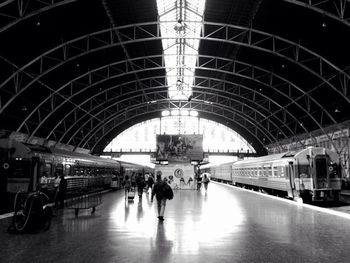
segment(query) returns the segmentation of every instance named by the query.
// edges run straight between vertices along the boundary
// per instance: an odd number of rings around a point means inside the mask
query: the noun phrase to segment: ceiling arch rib
[[[51,92],[50,96],[46,97],[52,99],[52,95],[56,95],[62,97],[63,100],[68,102],[70,103],[81,110],[89,114],[86,110],[82,108],[76,103],[71,100],[67,97],[57,92],[58,91],[54,89],[42,82],[43,81],[38,80],[38,83],[47,89]],[[1,56],[0,57],[1,59],[5,61],[9,64],[14,68],[18,69],[18,67],[6,59]],[[33,78],[35,77],[26,72],[23,73],[28,76],[29,78]],[[49,112],[54,110],[52,101],[50,104],[51,106]],[[27,121],[27,117],[23,123],[21,123],[27,127],[29,127],[24,122]],[[30,129],[27,129],[27,133],[29,134],[31,133]],[[38,109],[39,111],[39,116],[40,114],[40,109]],[[22,125],[20,125],[20,128],[22,128]],[[18,128],[17,132],[19,130]],[[93,117],[92,115],[91,117]]]
[[[143,102],[136,104],[132,105],[121,110],[112,115],[107,118],[102,126],[92,127],[86,135],[82,139],[77,145],[77,147],[84,147],[91,144],[89,142],[95,137],[99,138],[103,137],[105,133],[109,131],[108,126],[113,127],[117,127],[121,121],[115,121],[117,117],[124,116],[129,121],[138,116],[136,113],[135,116],[130,116],[125,113],[131,110],[140,111],[144,114],[148,113],[152,113],[154,111],[160,111],[165,109],[169,109],[171,103],[166,99],[157,101],[159,102],[155,104],[150,104]],[[214,103],[210,105],[205,105],[201,102],[191,102],[191,109],[196,109],[201,111],[204,109],[198,109],[198,105],[204,106],[208,109],[209,108],[213,110],[206,112],[214,113],[218,114],[220,111],[220,115],[226,117],[230,116],[230,121],[232,121],[241,127],[246,131],[252,134],[251,130],[256,131],[253,133],[256,138],[266,138],[273,140],[273,136],[266,131],[263,127],[260,127],[253,122],[250,117],[238,119],[237,117],[243,117],[237,114],[237,111],[231,108],[227,107],[222,107],[222,105]],[[247,129],[247,123],[251,124],[251,129]],[[102,135],[97,135],[97,133],[102,131]],[[139,94],[134,96],[134,98],[141,96]],[[149,110],[152,106],[153,110]],[[243,124],[238,121],[239,119]],[[116,103],[121,103],[120,101]],[[86,123],[90,122],[88,120]],[[260,132],[260,137],[258,132]],[[278,143],[277,141],[274,142]]]
[[[265,114],[269,112],[269,110],[260,106],[260,108],[264,109],[264,113],[258,111],[254,101],[252,106],[247,104],[244,105],[244,107],[249,109],[255,113],[251,117],[241,106],[237,107],[235,104],[240,105],[242,101],[242,97],[236,95],[237,99],[233,98],[227,99],[230,95],[226,91],[224,95],[218,93],[223,91],[214,89],[211,88],[201,87],[201,95],[209,95],[213,98],[220,98],[220,100],[216,99],[212,100],[211,103],[215,102],[217,106],[219,103],[225,108],[234,110],[238,111],[240,115],[245,116],[250,119],[256,123],[258,118],[258,114],[262,119]],[[119,97],[111,99],[105,103],[107,105],[101,105],[100,110],[96,113],[96,117],[105,111],[109,109],[114,107],[120,103],[123,104],[123,102]],[[79,127],[71,126],[69,129],[76,129],[76,131],[71,137],[68,141],[68,144],[73,139],[78,132],[80,128],[84,128],[85,126],[89,124],[90,120],[88,120],[84,123],[80,124],[81,119],[77,121]],[[139,92],[135,91],[131,91],[123,95],[124,99],[126,97],[135,98],[135,93],[137,97]],[[149,87],[150,91],[147,91],[147,95],[150,92],[154,92],[159,93],[158,89],[162,89],[166,86],[160,87]],[[277,129],[282,133],[283,132],[280,128],[279,124],[275,124],[273,120],[269,120],[273,126]],[[69,132],[69,130],[67,130],[65,134],[62,135],[60,140],[64,138]],[[205,101],[198,99],[194,99],[197,101],[202,101],[203,104]],[[106,119],[110,116],[106,116],[104,123],[106,122]],[[222,100],[227,98],[226,102]],[[262,127],[263,127],[263,124],[258,124]],[[147,102],[141,101],[142,104]],[[268,131],[270,134],[272,132]],[[276,136],[272,136],[272,138]]]
[[[321,80],[320,88],[323,83],[326,84],[345,99],[349,104],[348,89],[349,77],[348,73],[340,69],[322,57],[298,44],[264,32],[248,28],[222,24],[203,22],[203,29],[204,35],[197,39],[203,40],[225,42],[244,46],[273,54],[296,64]],[[159,23],[144,23],[129,26],[117,27],[125,41],[121,43],[115,43],[115,38],[112,33],[114,29],[109,29],[101,31],[66,42],[46,52],[28,63],[9,77],[0,85],[0,89],[6,89],[14,94],[4,105],[0,110],[0,114],[19,95],[30,86],[42,77],[60,66],[68,62],[95,51],[102,50],[107,47],[124,45],[137,42],[157,40],[161,39],[159,29],[153,27]],[[21,78],[28,69],[35,72],[36,78],[25,81],[25,78],[20,82],[14,80]],[[69,48],[74,50],[78,53],[71,57],[68,51]],[[99,41],[92,43],[93,39],[99,39]],[[45,63],[49,59],[51,63]],[[246,37],[241,38],[242,34]],[[122,32],[125,28],[126,32]],[[47,64],[51,65],[47,68]],[[317,62],[310,64],[310,62]]]
[[[86,88],[83,88],[79,87],[79,92],[75,93],[70,97],[69,97],[67,101],[68,103],[73,100],[73,97],[77,96],[82,93],[86,91],[87,88],[93,87],[96,83],[91,82]],[[52,114],[58,109],[65,104],[66,101],[63,101],[63,102],[50,112],[43,120],[43,122]],[[118,76],[112,76],[110,74],[108,78],[97,81],[97,83],[100,83],[104,81],[105,81]],[[40,127],[42,123],[39,123],[34,131],[33,133],[32,131],[32,136],[34,136],[36,132]],[[255,75],[256,80],[260,83],[266,86],[268,85],[267,83],[263,83],[259,80],[259,76]],[[253,89],[251,89],[242,85],[240,85],[241,87],[246,89],[252,92],[257,92]],[[276,89],[272,87],[272,89],[276,91],[277,93],[281,93],[282,94],[279,89]],[[105,91],[102,92],[98,93],[97,92],[96,97],[98,98],[99,94],[103,94]],[[289,94],[285,94],[284,97],[290,99]],[[82,108],[84,103],[80,103],[78,108]],[[257,94],[266,98],[264,99],[269,99],[263,94]],[[22,128],[24,124],[22,123],[23,124],[19,127],[18,132]],[[26,121],[28,121],[29,117],[29,116],[33,115],[33,111],[27,118]],[[45,99],[47,100],[46,101],[50,102],[50,97],[49,97]],[[221,80],[217,79],[217,82],[226,82]],[[216,69],[206,68],[206,70],[214,70]],[[231,72],[224,72],[228,74],[234,74]],[[288,111],[288,115],[295,117],[290,113]],[[197,77],[200,78],[206,79],[206,77]],[[87,99],[85,103],[89,101],[91,99]],[[303,106],[298,106],[302,109],[303,109]],[[209,87],[214,88],[211,84]],[[274,100],[273,103],[277,105],[277,104]],[[92,99],[96,96],[95,95],[94,96],[90,98]],[[91,113],[87,115],[91,117]],[[66,86],[72,86],[67,84],[66,84]],[[147,71],[152,69],[148,68]],[[235,75],[239,76],[239,73]],[[89,78],[90,81],[93,78]],[[104,120],[100,120],[101,123]],[[146,70],[147,69],[140,69],[142,70]],[[65,116],[69,116],[69,113],[68,115]],[[98,117],[95,118],[99,119]],[[279,107],[281,107],[280,104]],[[307,113],[307,111],[304,112]],[[121,83],[124,84],[126,83]]]
[[[204,70],[209,70],[218,71],[229,74],[233,74],[236,76],[253,79],[265,86],[271,86],[272,90],[291,101],[285,105],[293,104],[297,104],[299,108],[305,112],[305,114],[311,114],[305,109],[309,108],[296,102],[306,94],[302,90],[292,83],[275,74],[258,67],[241,62],[236,61],[237,66],[234,67],[240,74],[233,72],[210,68],[205,68],[201,65],[198,66]],[[29,132],[34,136],[36,132],[47,118],[63,105],[72,101],[73,97],[78,95],[85,91],[88,88],[101,83],[107,80],[126,74],[122,73],[113,76],[112,71],[107,69],[117,64],[122,64],[125,62],[117,62],[112,65],[108,65],[88,72],[57,89],[56,92],[60,92],[64,87],[70,89],[75,85],[71,84],[76,81],[82,84],[81,79],[85,77],[89,80],[85,85],[80,85],[77,93],[69,92],[73,94],[59,105],[54,108],[50,108],[50,113],[37,125],[36,130]],[[40,106],[44,105],[45,102],[49,103],[55,94],[53,93],[48,97],[32,111],[18,129],[19,132],[25,124],[36,111],[38,111]],[[293,99],[291,95],[292,94],[288,87],[284,94],[283,91],[281,81],[285,81],[284,85],[290,86],[298,91],[299,95]],[[275,86],[270,85],[276,81],[267,78],[262,78],[266,74],[280,80]],[[208,56],[202,56],[214,61],[214,64],[217,64],[216,61],[222,58],[216,58]],[[147,65],[144,61],[145,58],[140,58],[140,65]],[[238,66],[250,67],[251,70],[243,70]],[[141,71],[147,70],[151,70],[152,68],[140,68]],[[310,115],[315,123],[320,122],[314,118],[314,116]],[[277,114],[279,112],[277,111],[271,113],[270,117]],[[93,73],[99,76],[96,80],[93,76]],[[325,113],[332,117],[324,108]],[[208,65],[207,60],[202,65]],[[317,125],[322,128],[322,122]],[[293,115],[287,111],[287,115]],[[81,103],[78,107],[83,108]],[[228,59],[223,58],[221,59],[228,61]],[[149,56],[146,60],[151,60]],[[153,64],[158,65],[155,61]],[[115,72],[120,73],[116,69]],[[86,86],[86,88],[82,88],[82,86]],[[252,88],[251,92],[255,92]],[[317,101],[313,102],[317,105]],[[258,70],[261,71],[259,75]],[[322,109],[321,105],[318,106]],[[280,109],[284,112],[283,108]],[[333,118],[332,121],[336,122]],[[153,68],[157,69],[157,67]]]
[[[209,79],[217,81],[217,83],[228,83],[232,84],[232,82],[225,81],[225,80],[211,78]],[[128,83],[122,83],[117,85],[118,89],[122,89],[123,85],[125,85],[135,82],[133,81],[132,81]],[[107,100],[106,103],[102,103],[97,105],[97,106],[103,108],[104,110],[106,106],[107,108],[108,102]],[[267,97],[263,94],[256,94],[260,96],[261,96],[265,99],[273,101],[273,104],[277,104],[276,102]],[[94,96],[97,97],[104,94],[104,93],[109,90],[105,90],[95,94]],[[296,122],[298,122],[298,120],[292,114],[288,112],[287,114]],[[88,87],[84,89],[82,89],[76,94],[73,96],[77,96],[81,93],[85,92],[85,89],[90,88]],[[249,88],[242,85],[240,85],[240,87],[248,90],[254,92],[254,90]],[[80,104],[80,108],[81,106],[82,108],[83,104],[87,103],[91,100],[89,99],[86,100]],[[206,80],[209,78],[205,76],[203,77],[196,76],[199,78]],[[208,85],[211,89],[215,89],[215,85]],[[74,110],[74,109],[69,112],[66,116],[67,118]],[[116,93],[111,96],[117,99],[119,97],[116,97],[117,93]],[[165,99],[167,97],[166,92],[163,96],[164,96]],[[79,120],[75,120],[76,123],[79,123]],[[63,102],[59,107],[63,106],[64,104]],[[281,120],[286,120],[285,118],[281,118]],[[124,92],[120,92],[120,94],[124,94]],[[220,91],[220,88],[215,90]],[[286,123],[282,124],[280,125],[286,125]],[[290,134],[295,135],[293,132]],[[206,87],[200,87],[204,89]],[[255,94],[251,96],[255,97]],[[154,78],[155,77],[151,77],[150,79]],[[164,82],[162,84],[164,87]],[[300,107],[302,109],[303,109],[301,105]],[[60,123],[63,120],[61,119]],[[164,77],[160,77],[158,78],[162,78]],[[129,89],[130,91],[130,88],[126,88]],[[54,128],[57,128],[57,124],[56,127]],[[91,111],[90,114],[92,114]],[[307,130],[304,131],[307,132]],[[207,69],[210,70],[212,69]],[[271,112],[271,107],[270,110]]]
[[[222,118],[227,120],[227,122],[233,119],[227,114],[225,115],[224,116],[222,111],[220,112],[213,112],[206,110],[201,110],[201,114],[206,114],[205,118],[213,121],[218,122],[218,118]],[[89,146],[93,153],[101,153],[105,147],[106,147],[109,142],[108,140],[104,142],[103,141],[104,138],[101,138],[97,137],[96,139],[95,137],[95,142],[91,142],[92,145]],[[149,113],[147,115],[142,112],[132,111],[131,111],[127,114],[133,116],[135,120],[149,118]],[[252,135],[253,137],[257,139],[256,142],[262,146],[264,142],[259,140],[259,137],[256,137],[252,130],[247,130],[247,133]],[[116,121],[122,125],[120,126],[127,124],[129,124],[129,119],[125,118],[121,118]],[[256,152],[261,155],[262,155],[266,154],[265,149],[262,148],[257,151]],[[113,130],[111,129],[108,131],[113,135],[107,135],[110,137],[114,136],[117,134],[113,134]],[[159,113],[159,110],[155,109],[152,109],[154,110],[148,112],[154,113]],[[255,141],[250,141],[250,145],[254,144],[256,145]],[[127,125],[126,127],[130,127],[131,126]]]
[[[8,19],[2,21],[0,24],[0,33],[9,29],[13,26],[31,17],[50,10],[51,9],[78,1],[79,0],[33,0],[29,1],[19,0],[8,0],[0,4],[0,14]],[[282,0],[288,3],[310,9],[323,15],[329,17],[350,27],[350,17],[348,16],[350,13],[350,1],[348,0]]]
[[[306,8],[319,13],[323,15],[333,19],[350,27],[350,15],[349,17],[350,11],[350,1],[348,0],[283,0],[283,1]]]
[[[0,4],[0,16],[5,17],[7,19],[2,19],[0,23],[0,33],[4,32],[17,24],[26,20],[27,19],[50,10],[54,8],[75,2],[79,1],[77,0],[26,0],[8,0]]]

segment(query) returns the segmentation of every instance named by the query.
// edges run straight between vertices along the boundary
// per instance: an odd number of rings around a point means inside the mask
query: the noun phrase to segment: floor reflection
[[[156,235],[154,239],[152,237],[151,244],[151,257],[150,255],[151,262],[169,262],[172,253],[173,247],[173,241],[167,238],[166,232],[167,230],[166,226],[163,222],[159,221],[157,225]]]
[[[81,210],[77,218],[74,214],[74,210],[59,210],[49,231],[35,235],[14,235],[4,234],[0,239],[0,249],[4,258],[10,262],[55,262],[60,260],[64,262],[213,262],[281,262],[287,258],[297,262],[347,262],[350,252],[342,248],[349,246],[350,229],[348,228],[349,220],[303,208],[226,186],[212,183],[207,191],[178,190],[174,192],[174,199],[167,202],[164,223],[157,220],[156,202],[150,203],[150,195],[144,195],[142,201],[136,196],[133,202],[126,201],[123,190],[106,194],[101,205],[97,207],[95,214],[91,214],[89,210]],[[46,249],[39,249],[44,245]]]

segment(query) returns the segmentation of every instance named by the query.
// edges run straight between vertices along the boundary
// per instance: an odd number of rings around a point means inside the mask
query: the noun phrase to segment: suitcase
[[[133,199],[134,201],[135,193],[135,189],[133,188],[132,187],[128,193],[128,200],[132,201]]]

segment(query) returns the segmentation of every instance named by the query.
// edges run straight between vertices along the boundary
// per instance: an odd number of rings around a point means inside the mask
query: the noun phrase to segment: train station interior
[[[350,0],[98,0],[2,0],[0,7],[0,262],[312,262],[349,262],[350,184],[349,156],[350,148],[350,51]]]

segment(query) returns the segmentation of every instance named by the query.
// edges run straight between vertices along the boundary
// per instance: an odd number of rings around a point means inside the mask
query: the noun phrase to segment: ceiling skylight
[[[199,39],[201,31],[205,4],[205,0],[157,0],[157,5],[162,38],[163,51],[166,69],[168,89],[170,99],[179,100],[186,100],[192,95],[192,87],[194,80],[194,70],[197,58],[199,45]]]

